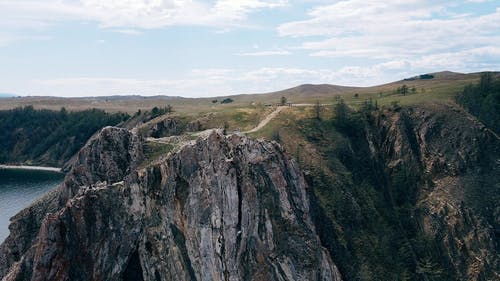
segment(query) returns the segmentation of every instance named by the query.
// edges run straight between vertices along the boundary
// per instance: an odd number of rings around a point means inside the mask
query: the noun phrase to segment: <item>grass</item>
[[[251,105],[247,107],[225,107],[217,111],[209,112],[200,112],[197,117],[210,116],[207,120],[208,121],[202,125],[206,128],[220,128],[224,127],[224,123],[227,123],[229,130],[234,130],[238,129],[241,131],[245,131],[257,126],[260,121],[274,109],[260,105]]]
[[[150,163],[152,161],[157,159],[163,155],[166,155],[175,148],[173,144],[166,143],[146,142],[145,151],[145,159],[147,159],[144,164]]]
[[[388,106],[395,102],[401,105],[409,105],[430,102],[445,102],[450,100],[468,84],[479,81],[480,74],[461,74],[445,72],[435,74],[435,79],[400,81],[372,87],[345,87],[330,85],[305,85],[273,93],[231,96],[234,102],[227,104],[219,104],[226,97],[206,98],[167,98],[155,97],[89,98],[26,97],[22,98],[4,98],[0,104],[0,110],[21,106],[32,105],[36,108],[44,108],[58,110],[63,106],[68,110],[81,110],[95,107],[111,112],[121,111],[133,114],[139,110],[151,110],[154,106],[163,107],[168,104],[172,105],[175,112],[171,115],[186,121],[199,120],[203,129],[228,127],[229,131],[237,130],[242,131],[251,130],[275,108],[265,105],[279,103],[282,96],[286,96],[289,102],[313,104],[317,101],[323,104],[329,104],[322,107],[324,118],[331,118],[336,100],[339,96],[349,105],[355,108],[360,108],[366,100],[371,99],[380,106]],[[293,127],[301,120],[314,117],[313,106],[287,108],[266,126],[256,133],[248,134],[252,137],[265,137],[269,139],[275,139],[278,134],[291,145],[289,149],[296,150],[299,141]],[[396,93],[396,89],[404,84],[411,88],[417,89],[416,93],[404,96]],[[219,103],[212,103],[214,99],[218,99]]]
[[[304,137],[303,131],[308,129],[314,122],[315,113],[311,107],[294,107],[288,108],[283,111],[265,127],[258,131],[247,135],[253,138],[264,138],[268,140],[274,140],[279,142],[289,154],[302,164],[300,165],[307,170],[315,169],[323,161],[321,155],[311,143],[308,139]],[[332,117],[332,107],[324,107],[322,111],[322,117],[329,119]],[[277,139],[277,133],[279,133],[279,139]],[[315,128],[310,129],[315,130]]]
[[[461,74],[444,72],[435,74],[435,79],[423,80],[401,81],[370,87],[346,87],[330,85],[304,85],[281,91],[264,94],[253,94],[230,96],[235,102],[227,104],[219,104],[225,97],[206,98],[150,97],[124,97],[120,98],[112,97],[65,98],[55,97],[29,97],[3,98],[0,104],[0,110],[23,106],[32,105],[36,108],[43,108],[57,110],[64,106],[67,110],[76,111],[91,108],[99,108],[111,112],[126,112],[132,114],[140,110],[151,110],[154,106],[163,107],[168,104],[172,105],[177,114],[191,116],[196,116],[212,112],[220,113],[224,116],[230,117],[227,122],[243,127],[255,121],[261,116],[254,118],[250,115],[262,112],[265,104],[271,104],[280,102],[280,97],[285,96],[291,103],[313,103],[317,100],[323,103],[333,103],[336,96],[341,96],[347,103],[356,105],[371,97],[375,99],[380,99],[380,103],[387,104],[397,99],[403,104],[407,104],[430,100],[445,100],[451,98],[467,84],[478,81],[480,74]],[[393,94],[394,90],[404,84],[416,88],[419,94],[412,96],[403,97]],[[227,114],[227,111],[238,110],[240,115]],[[219,103],[212,103],[213,99],[218,99]],[[250,110],[246,116],[245,110]],[[358,98],[353,97],[358,94]]]
[[[476,83],[479,79],[479,74],[469,74],[467,75],[457,75],[453,78],[444,77],[427,80],[400,81],[379,86],[358,89],[346,95],[342,96],[346,103],[355,107],[360,107],[364,101],[371,98],[380,105],[389,105],[393,102],[397,101],[400,105],[409,105],[430,102],[445,102],[452,99],[467,85],[471,83]],[[403,85],[407,85],[410,89],[415,87],[417,93],[404,95],[395,93],[395,90]]]
[[[401,105],[408,105],[431,102],[444,102],[450,100],[468,84],[479,81],[480,74],[466,74],[440,73],[435,75],[435,79],[402,81],[371,87],[342,87],[330,85],[305,85],[290,89],[273,93],[257,95],[241,95],[232,97],[234,102],[227,104],[213,103],[214,98],[221,102],[222,97],[189,99],[183,98],[138,97],[104,98],[65,98],[43,97],[5,98],[1,100],[0,109],[7,109],[19,106],[33,105],[37,108],[43,108],[59,110],[63,106],[68,110],[81,110],[94,107],[103,109],[111,112],[124,111],[132,114],[140,110],[149,110],[156,106],[161,107],[171,104],[174,110],[174,116],[185,123],[196,120],[200,122],[202,129],[221,128],[227,125],[230,132],[234,130],[247,131],[258,125],[274,108],[265,104],[279,103],[282,96],[286,96],[289,102],[313,104],[317,101],[323,104],[329,104],[322,107],[322,114],[324,119],[332,119],[336,97],[341,97],[349,105],[355,108],[361,107],[365,101],[371,98],[373,102],[377,102],[379,106],[388,106],[395,102]],[[316,151],[308,145],[311,141],[303,138],[301,132],[304,121],[314,117],[314,106],[309,106],[287,108],[263,128],[257,132],[248,135],[252,138],[264,137],[270,140],[279,138],[289,152],[298,159],[306,159],[312,163],[320,159]],[[155,158],[170,151],[173,147],[151,144],[149,158]],[[417,89],[416,93],[404,96],[396,93],[396,89],[403,85]]]

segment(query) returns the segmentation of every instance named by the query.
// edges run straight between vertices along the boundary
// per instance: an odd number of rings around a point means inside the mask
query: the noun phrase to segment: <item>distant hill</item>
[[[153,99],[162,100],[168,100],[183,99],[183,97],[177,96],[173,96],[159,95],[151,96],[131,95],[114,95],[110,96],[106,96],[86,97],[80,97],[80,99],[92,99],[99,100],[114,101],[119,100],[124,101],[131,100],[129,101],[138,100],[149,100]]]
[[[0,98],[8,98],[15,97],[16,95],[8,93],[0,93]]]
[[[368,99],[376,100],[379,105],[390,104],[394,102],[402,104],[414,104],[429,101],[445,101],[453,98],[462,91],[464,86],[479,81],[481,73],[470,73],[466,74],[446,71],[431,73],[425,73],[389,83],[367,87],[344,86],[327,84],[305,84],[290,88],[273,92],[232,95],[227,95],[205,98],[186,98],[175,96],[167,96],[161,95],[155,96],[121,95],[102,97],[90,97],[68,98],[59,97],[33,96],[17,98],[4,99],[0,105],[0,110],[10,109],[21,106],[33,105],[37,108],[43,108],[57,110],[63,107],[71,111],[75,111],[93,108],[103,109],[108,112],[127,112],[132,115],[139,110],[150,110],[154,107],[164,107],[171,104],[175,112],[191,114],[203,113],[224,110],[229,107],[234,108],[279,103],[282,97],[286,97],[290,103],[313,103],[317,101],[324,103],[334,103],[337,96],[341,96],[347,104],[360,106]],[[405,85],[413,94],[403,96],[397,93],[397,89]],[[234,102],[227,104],[220,103],[229,97]],[[492,72],[494,76],[500,76],[499,72]],[[240,90],[245,93],[245,88]]]
[[[327,96],[337,95],[350,92],[360,87],[352,87],[335,85],[327,84],[304,84],[296,87],[291,88],[275,92],[269,93],[266,95],[275,96],[282,96],[280,95],[289,96],[295,98],[313,98]]]

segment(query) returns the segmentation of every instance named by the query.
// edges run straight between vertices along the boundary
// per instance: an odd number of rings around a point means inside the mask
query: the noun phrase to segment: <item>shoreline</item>
[[[13,169],[32,170],[47,171],[63,173],[61,168],[53,167],[34,166],[20,165],[8,165],[0,164],[0,169]]]

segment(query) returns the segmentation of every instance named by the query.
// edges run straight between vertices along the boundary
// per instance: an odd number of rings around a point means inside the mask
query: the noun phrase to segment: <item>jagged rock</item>
[[[65,206],[66,202],[83,187],[104,181],[120,181],[130,174],[142,157],[142,145],[140,137],[135,133],[123,129],[112,127],[106,127],[90,139],[71,164],[72,168],[65,178],[64,182],[56,189],[43,197],[13,217],[9,226],[10,234],[0,247],[0,276],[4,276],[13,265],[22,258],[31,247],[37,243],[37,237],[41,225],[47,213],[55,213]]]
[[[31,217],[21,213],[13,221],[14,226],[27,228],[25,218],[29,217],[33,222],[30,239],[22,239],[23,247],[14,255],[17,240],[23,237],[12,227],[13,233],[0,248],[1,272],[2,280],[163,280],[340,280],[340,275],[330,256],[321,245],[310,218],[305,182],[296,164],[282,150],[278,144],[254,140],[235,135],[225,136],[216,132],[183,147],[164,158],[148,164],[142,162],[140,140],[137,135],[122,129],[106,128],[82,150],[70,173],[56,193],[47,196],[43,204],[53,206],[42,210],[35,205],[23,211],[37,214]],[[51,212],[44,216],[46,209]]]

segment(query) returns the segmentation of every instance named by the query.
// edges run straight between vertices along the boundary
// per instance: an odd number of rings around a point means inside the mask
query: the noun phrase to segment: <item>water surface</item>
[[[9,234],[8,226],[10,218],[33,202],[47,192],[54,188],[60,183],[62,182],[64,175],[61,173],[49,171],[18,169],[6,169],[0,168],[0,243],[2,243]]]

